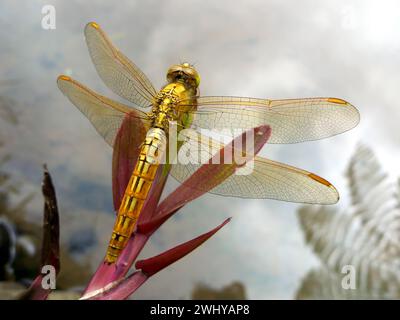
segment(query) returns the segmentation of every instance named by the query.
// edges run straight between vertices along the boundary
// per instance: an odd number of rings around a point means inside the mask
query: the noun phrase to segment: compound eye
[[[178,71],[177,73],[176,71],[175,78],[176,79],[182,79],[184,77],[184,73],[182,71]]]

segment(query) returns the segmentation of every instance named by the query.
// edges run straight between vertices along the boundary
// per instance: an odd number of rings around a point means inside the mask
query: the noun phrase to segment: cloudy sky
[[[168,66],[186,60],[194,63],[202,76],[201,92],[205,95],[229,95],[268,98],[286,98],[333,96],[348,100],[360,109],[361,124],[350,132],[325,140],[292,145],[266,145],[261,155],[317,173],[335,184],[343,197],[338,207],[347,203],[346,185],[343,175],[348,160],[358,141],[366,143],[376,151],[379,159],[394,177],[400,175],[400,169],[397,164],[400,156],[398,123],[400,118],[400,104],[398,99],[400,47],[400,4],[396,1],[316,1],[199,1],[172,0],[168,1],[23,1],[3,0],[0,5],[0,79],[15,79],[17,84],[0,87],[0,94],[13,99],[20,123],[16,128],[0,123],[0,133],[8,137],[7,150],[14,156],[9,168],[17,179],[24,179],[26,192],[33,190],[38,194],[32,205],[37,217],[41,215],[40,180],[42,163],[47,162],[56,182],[63,219],[63,241],[67,242],[72,233],[94,228],[99,245],[91,250],[97,262],[102,257],[113,222],[111,192],[111,150],[81,114],[58,90],[55,80],[60,73],[67,73],[97,91],[117,99],[102,83],[90,61],[83,34],[84,25],[90,21],[98,22],[122,51],[140,66],[158,88],[163,84]],[[244,283],[250,298],[292,298],[304,274],[318,263],[304,243],[296,216],[297,205],[274,201],[234,199],[208,195],[189,205],[176,217],[163,226],[143,254],[149,256],[210,229],[230,215],[233,221],[198,250],[155,277],[138,292],[137,298],[187,298],[191,289],[197,281],[220,287],[238,279]],[[41,9],[46,3],[56,7],[56,30],[41,29]]]

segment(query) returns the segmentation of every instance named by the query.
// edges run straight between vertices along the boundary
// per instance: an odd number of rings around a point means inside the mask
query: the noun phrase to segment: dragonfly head
[[[177,65],[172,65],[169,69],[167,73],[167,78],[168,82],[182,81],[186,83],[195,88],[199,87],[200,81],[200,77],[198,73],[194,67],[185,61],[184,63]]]

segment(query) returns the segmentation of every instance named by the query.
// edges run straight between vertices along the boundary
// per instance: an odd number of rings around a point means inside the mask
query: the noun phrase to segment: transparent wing
[[[196,106],[197,110],[193,112],[193,118],[192,127],[196,128],[215,129],[234,128],[247,129],[266,124],[272,128],[272,134],[269,143],[294,143],[325,138],[347,131],[357,125],[360,117],[357,109],[346,101],[335,98],[318,98],[273,100],[233,97],[198,97]],[[185,101],[182,101],[181,106],[186,107]]]
[[[284,164],[256,156],[253,161],[248,163],[241,169],[210,191],[210,193],[227,196],[247,198],[266,198],[294,202],[318,204],[332,204],[337,202],[339,198],[338,193],[334,186],[324,179],[312,173]],[[185,130],[184,137],[184,142],[178,153],[178,164],[172,165],[171,174],[177,180],[182,183],[213,156],[216,152],[222,148],[222,144],[194,132]],[[184,164],[179,163],[182,155],[184,155]],[[201,188],[201,185],[197,185],[190,188]]]
[[[157,93],[150,81],[140,69],[116,48],[113,45],[106,35],[101,29],[98,24],[91,22],[86,25],[85,30],[85,35],[90,55],[100,77],[109,88],[117,94],[138,106],[145,108],[149,106],[152,102]]]
[[[128,114],[141,120],[142,123],[147,129],[149,126],[147,114],[141,111],[129,107],[105,97],[98,94],[76,81],[67,76],[60,76],[57,81],[58,86],[63,93],[90,121],[99,133],[111,147],[120,128],[125,116]]]

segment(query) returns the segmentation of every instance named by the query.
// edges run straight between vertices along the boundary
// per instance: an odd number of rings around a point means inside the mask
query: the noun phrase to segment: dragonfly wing
[[[99,75],[104,82],[113,92],[130,101],[136,105],[145,108],[149,106],[152,102],[157,93],[150,81],[140,69],[116,48],[101,29],[98,24],[91,22],[86,25],[85,30],[85,35],[90,55]]]
[[[324,179],[312,173],[284,164],[256,156],[253,161],[247,163],[245,166],[223,181],[209,192],[220,195],[247,198],[265,198],[293,202],[320,204],[332,204],[337,202],[339,198],[338,193],[334,186]],[[178,157],[178,163],[173,165],[171,171],[171,175],[180,182],[183,183],[197,170],[221,148],[222,144],[200,135],[188,135],[188,137],[179,151],[185,154],[185,164],[181,164]],[[201,185],[189,186],[195,189],[203,187]],[[198,152],[194,152],[197,148]]]
[[[248,175],[233,175],[224,183],[215,188],[210,192],[217,194],[248,198],[265,198],[293,202],[316,204],[335,204],[339,199],[339,194],[332,184],[320,177],[312,173],[281,163],[270,160],[260,157],[255,157],[253,172]]]
[[[91,90],[80,83],[67,76],[60,76],[57,81],[58,86],[63,93],[90,121],[98,132],[106,141],[111,146],[113,146],[115,138],[126,114],[136,118],[148,129],[147,117],[146,113],[139,111],[100,95]]]
[[[335,98],[318,98],[273,100],[233,97],[198,97],[196,109],[194,113],[192,126],[208,129],[248,129],[262,125],[270,125],[272,133],[269,143],[294,143],[325,138],[347,131],[357,125],[360,117],[357,109],[349,103],[343,100]]]

